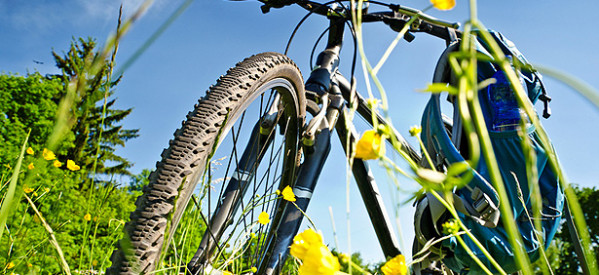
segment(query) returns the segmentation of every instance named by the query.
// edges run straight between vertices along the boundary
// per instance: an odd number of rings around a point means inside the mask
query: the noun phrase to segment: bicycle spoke
[[[282,159],[278,157],[282,150],[284,143],[281,143],[275,155],[277,162],[275,166],[275,173],[276,177],[273,177],[271,184],[266,184],[265,187],[266,188],[265,193],[272,192],[272,188],[281,184],[277,185],[276,186],[276,182],[280,181],[282,176],[282,165],[280,165],[281,160]],[[259,251],[256,251],[255,255],[262,255],[265,251],[264,252],[266,242],[268,236],[264,236],[264,237],[260,243],[259,241],[260,247]],[[269,212],[271,217],[274,217],[276,208],[272,207]],[[287,132],[289,122],[289,118],[286,123],[285,131],[283,137]],[[274,161],[272,157],[269,162],[269,167],[271,167]],[[268,203],[270,207],[271,202],[275,207],[277,203],[276,200]],[[273,220],[267,229],[271,229]],[[280,169],[280,173],[276,172]],[[274,148],[270,148],[274,150]],[[265,231],[268,232],[269,230]]]
[[[277,173],[281,172],[277,166],[281,165],[282,153],[285,139],[279,140],[276,136],[278,122],[275,122],[274,126],[266,140],[271,140],[267,143],[280,144],[276,146],[264,146],[256,144],[258,138],[246,145],[250,150],[259,150],[253,156],[253,160],[240,166],[240,155],[238,151],[238,143],[242,134],[241,125],[248,113],[244,112],[237,127],[231,128],[231,135],[232,147],[229,154],[221,188],[217,200],[212,200],[209,195],[209,220],[213,214],[212,206],[215,202],[217,209],[222,203],[222,197],[228,181],[232,178],[231,174],[249,170],[249,174],[244,174],[238,179],[240,186],[236,187],[239,191],[235,193],[235,200],[239,197],[238,203],[242,211],[234,224],[228,227],[224,240],[220,240],[215,246],[218,250],[213,259],[218,259],[225,256],[225,251],[227,244],[233,242],[234,246],[232,250],[243,254],[244,259],[248,260],[253,265],[259,261],[259,254],[263,249],[266,238],[266,233],[272,224],[264,225],[256,224],[257,214],[263,212],[270,213],[271,218],[274,214],[274,203],[271,201],[261,202],[269,199],[268,194],[273,194],[274,183],[281,178]],[[260,105],[257,111],[259,119],[257,127],[261,126],[267,114],[275,101],[277,91],[272,90],[268,96],[260,95]],[[209,234],[211,239],[216,241],[220,233],[210,230]],[[257,167],[263,155],[268,156],[263,166]],[[257,233],[256,238],[247,238],[252,232]],[[213,178],[212,171],[207,171],[209,179]],[[248,187],[252,190],[247,194],[243,194]],[[230,212],[227,220],[233,218]],[[287,126],[283,134],[287,134]],[[288,118],[286,124],[290,123]],[[201,217],[205,220],[203,213]],[[271,168],[275,165],[275,169]],[[251,188],[247,185],[251,184]]]

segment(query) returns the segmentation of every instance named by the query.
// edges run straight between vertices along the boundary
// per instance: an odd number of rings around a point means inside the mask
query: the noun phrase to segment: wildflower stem
[[[422,153],[424,154],[427,161],[432,170],[437,171],[437,170],[431,158],[429,153],[424,144],[420,136],[418,135],[416,135],[416,137],[418,141],[421,148]]]
[[[49,242],[53,245],[57,252],[59,260],[59,263],[62,269],[67,275],[71,275],[70,269],[67,263],[62,250],[55,237],[54,233],[52,229],[46,221],[33,202],[25,193],[24,196],[28,202],[46,230],[50,238]]]
[[[105,82],[103,83],[104,87],[104,93],[101,117],[100,125],[98,135],[98,141],[91,173],[89,190],[88,191],[88,201],[86,213],[90,213],[90,206],[93,204],[92,195],[95,189],[95,180],[97,165],[99,158],[103,135],[107,110],[107,104],[112,82],[112,75],[115,62],[116,54],[118,50],[120,39],[120,33],[122,14],[122,4],[119,10],[116,32],[110,61],[106,63],[107,69]],[[99,223],[95,223],[94,238],[92,238],[89,250],[89,266],[92,266],[94,247],[96,239],[95,237]],[[87,239],[87,235],[91,229],[93,223],[89,222],[89,226],[90,228],[85,230],[83,248]],[[79,265],[81,269],[81,262],[83,259],[83,253],[84,249],[81,249],[80,260]],[[101,207],[95,206],[95,209],[101,209]]]
[[[413,176],[409,174],[395,164],[390,158],[386,156],[382,156],[382,161],[386,164],[390,165],[392,169],[393,169],[406,177],[413,180],[416,180]]]
[[[135,52],[130,58],[125,61],[124,65],[119,67],[119,69],[115,75],[120,76],[145,52],[171,25],[190,5],[194,0],[186,0],[180,4],[178,8],[168,17],[166,21],[162,23],[159,27]],[[142,5],[138,11],[139,16],[144,13],[146,9],[150,7],[153,1],[154,0],[146,0]]]
[[[458,241],[463,248],[464,246],[464,248],[470,257],[482,268],[485,273],[491,275],[493,274],[480,260],[472,251],[464,241],[459,235],[454,235],[454,236]],[[506,274],[504,273],[503,273],[501,274]]]
[[[538,179],[537,158],[536,151],[533,149],[531,137],[521,130],[519,130],[518,134],[522,140],[521,145],[526,165],[527,181],[531,191],[531,199],[529,200],[532,206],[533,216],[530,215],[522,194],[522,189],[518,181],[518,197],[526,215],[531,224],[534,229],[534,233],[537,240],[542,248],[545,247],[545,240],[543,234],[541,233],[543,229],[541,216],[542,212],[542,197]],[[543,274],[549,273],[553,275],[550,264],[544,249],[539,249],[542,258],[544,263],[540,265]],[[523,118],[520,122],[520,129],[526,129],[525,121]]]
[[[294,202],[290,202],[303,214],[301,215],[304,215],[310,223],[313,228],[316,228],[316,225],[315,224],[309,216]]]
[[[365,270],[357,264],[350,260],[349,263],[352,267],[353,268],[354,268],[361,274],[371,275],[371,273],[369,273],[369,272]]]
[[[379,70],[386,61],[391,53],[398,43],[404,36],[407,32],[409,28],[415,20],[416,21],[419,17],[417,13],[416,15],[412,16],[409,21],[405,24],[395,38],[391,43],[379,61],[374,68],[373,67],[372,73],[376,75],[377,74]],[[433,4],[421,11],[425,12],[429,9],[433,7]]]
[[[329,206],[329,212],[332,226],[333,232],[334,241],[335,245],[335,248],[338,252],[339,250],[339,245],[338,241],[337,234],[334,217],[333,215],[333,211],[331,206]]]

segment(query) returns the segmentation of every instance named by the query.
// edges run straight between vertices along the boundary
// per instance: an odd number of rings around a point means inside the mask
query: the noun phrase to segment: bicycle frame
[[[263,259],[257,274],[270,274],[277,271],[282,262],[288,255],[289,247],[298,231],[330,149],[331,132],[335,129],[347,156],[352,155],[351,146],[359,137],[354,128],[346,129],[348,119],[345,110],[347,103],[354,102],[358,104],[357,112],[373,126],[373,110],[366,104],[366,100],[356,92],[352,92],[352,84],[338,72],[339,54],[342,44],[346,19],[333,17],[328,17],[330,22],[327,46],[318,56],[315,67],[306,82],[305,87],[308,99],[322,103],[320,110],[312,110],[314,116],[308,124],[303,135],[304,162],[300,166],[296,182],[293,186],[293,190],[297,198],[295,205],[284,202],[274,221],[278,223],[276,232],[271,232],[268,238],[267,253]],[[397,239],[394,233],[381,196],[374,178],[367,163],[361,159],[353,159],[351,166],[354,177],[385,257],[394,257],[401,254]],[[420,156],[400,134],[394,132],[393,141],[398,143],[413,161],[420,162]],[[374,116],[378,124],[387,124],[384,118],[376,112]]]
[[[384,125],[388,124],[382,116],[368,106],[365,99],[353,89],[353,85],[338,72],[339,55],[343,42],[345,24],[350,19],[325,5],[307,1],[296,3],[313,13],[326,16],[329,20],[328,40],[326,48],[318,55],[315,68],[306,81],[305,86],[309,109],[313,116],[302,131],[302,146],[304,161],[296,170],[295,183],[282,178],[279,187],[292,186],[297,201],[293,204],[280,199],[277,203],[276,212],[272,220],[272,226],[266,239],[265,253],[258,267],[257,274],[272,274],[279,271],[289,252],[289,247],[298,231],[324,165],[330,151],[331,134],[335,129],[347,156],[352,156],[351,146],[359,137],[353,126],[346,128],[349,122],[346,112],[347,104],[357,104],[357,112],[372,125],[380,124]],[[353,174],[385,257],[394,257],[401,254],[397,239],[394,233],[375,180],[367,163],[359,158],[350,161]],[[397,32],[404,26],[411,16],[417,16],[427,20],[408,26],[415,31],[424,31],[447,40],[451,33],[446,30],[457,28],[458,24],[443,22],[423,14],[419,11],[392,5],[393,12],[387,12],[364,14],[365,22],[384,22]],[[234,178],[227,191],[233,193],[231,201],[223,201],[218,207],[223,209],[217,217],[213,217],[217,226],[209,226],[213,229],[207,231],[200,247],[187,268],[194,274],[202,267],[196,265],[200,257],[210,257],[218,236],[223,232],[226,222],[237,208],[232,202],[245,193],[244,182],[245,178]],[[257,153],[268,143],[269,138],[260,139],[259,146],[250,140],[239,164],[242,167],[250,167],[261,158]],[[414,162],[420,162],[420,156],[399,133],[394,132],[389,139],[394,144],[399,144],[400,149]],[[275,101],[268,115],[276,113]],[[263,126],[259,121],[254,128],[254,133]]]

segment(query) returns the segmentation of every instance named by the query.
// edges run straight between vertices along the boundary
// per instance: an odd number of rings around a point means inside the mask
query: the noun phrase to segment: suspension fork
[[[363,201],[385,257],[394,257],[401,254],[396,237],[392,229],[391,222],[389,218],[377,185],[367,162],[361,159],[354,159],[351,163],[352,173],[355,179]],[[341,143],[347,156],[351,156],[353,152],[351,145],[357,141],[358,135],[351,122],[347,123],[347,117],[346,112],[341,112],[336,126],[336,130]],[[347,129],[345,125],[351,125]]]
[[[388,258],[401,254],[397,240],[392,228],[391,221],[388,216],[383,201],[372,173],[367,163],[360,159],[354,159],[352,165],[352,171],[360,192],[363,201],[384,254]],[[356,110],[358,114],[367,120],[370,125],[374,125],[375,121],[380,124],[385,125],[389,124],[379,113],[367,106],[366,100],[352,89],[352,84],[340,74],[338,72],[335,77],[335,81],[338,85],[341,93],[346,102],[351,102],[358,105]],[[346,143],[353,144],[359,136],[353,126],[346,128],[345,125],[351,125],[351,121],[347,124],[347,116],[345,112],[341,112],[336,128],[340,140],[346,155],[353,155],[352,148]],[[395,130],[391,139],[401,147],[413,161],[419,163],[421,158],[418,152],[398,133]]]
[[[313,96],[313,99],[317,99],[328,93],[331,88],[333,78],[339,66],[339,55],[342,45],[344,30],[345,18],[330,17],[328,42],[325,50],[319,54],[316,61],[316,65],[310,75],[306,82],[305,89],[308,97]]]
[[[322,109],[312,119],[308,124],[302,138],[304,153],[304,160],[299,169],[295,184],[293,186],[293,191],[296,196],[296,202],[283,202],[276,215],[278,222],[275,232],[271,231],[267,239],[266,253],[261,262],[257,274],[273,274],[278,273],[289,253],[289,247],[298,231],[316,185],[318,179],[330,151],[330,144],[331,132],[334,128],[339,114],[339,110],[343,103],[343,99],[338,88],[332,80],[337,71],[339,63],[339,53],[342,45],[345,19],[330,17],[330,22],[328,43],[326,49],[318,55],[315,68],[306,82],[305,88],[308,98],[322,104]]]
[[[298,231],[305,212],[307,208],[323,166],[330,150],[330,139],[331,133],[327,128],[316,134],[313,150],[305,154],[304,161],[300,168],[297,182],[292,189],[297,199],[294,203],[288,202],[284,204],[282,216],[278,226],[276,232],[271,232],[268,241],[265,251],[267,251],[257,274],[276,274],[280,269],[288,255],[289,247]]]

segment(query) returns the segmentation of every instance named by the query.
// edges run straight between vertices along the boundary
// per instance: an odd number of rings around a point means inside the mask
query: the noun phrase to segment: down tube
[[[367,163],[361,159],[353,159],[352,172],[357,183],[359,190],[378,239],[384,254],[387,258],[396,256],[401,254],[396,237],[392,230],[391,222],[387,214],[383,201],[372,173]],[[351,150],[347,145],[348,137],[351,145],[356,140],[357,134],[352,126],[349,130],[345,128],[347,118],[345,112],[340,112],[339,120],[336,125],[336,131],[346,154],[348,149]]]

